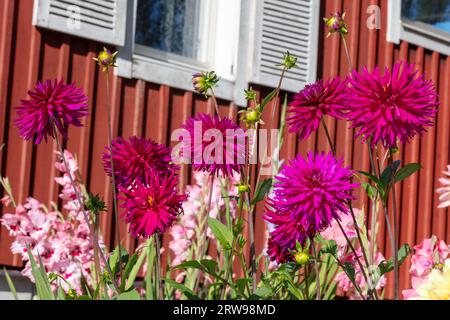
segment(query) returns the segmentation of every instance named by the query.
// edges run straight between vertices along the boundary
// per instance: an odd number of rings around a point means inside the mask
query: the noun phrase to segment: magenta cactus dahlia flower
[[[70,124],[78,127],[82,126],[81,119],[88,114],[87,103],[87,98],[85,94],[73,84],[68,85],[61,81],[54,80],[54,81],[47,80],[46,82],[38,82],[34,91],[27,91],[30,99],[26,100],[21,100],[21,104],[16,107],[17,117],[15,120],[15,125],[19,130],[22,137],[26,140],[35,139],[35,145],[39,144],[43,139],[47,142],[47,136],[55,138],[54,134],[52,120],[64,139],[68,140],[67,129]]]
[[[220,171],[224,176],[231,176],[235,173],[240,173],[240,170],[245,162],[245,131],[226,117],[221,119],[217,116],[213,116],[202,113],[189,119],[182,127],[190,133],[191,142],[188,150],[184,148],[183,153],[187,151],[191,156],[194,169],[207,172],[211,174],[219,174]],[[234,137],[233,140],[228,141],[227,137]]]
[[[340,219],[339,214],[348,212],[347,202],[353,200],[352,189],[358,185],[351,182],[353,172],[348,168],[343,167],[343,162],[334,158],[332,154],[318,153],[309,153],[307,159],[303,159],[300,155],[284,165],[276,178],[277,182],[274,186],[274,192],[267,202],[265,219],[274,225],[274,229],[270,234],[272,246],[278,249],[269,251],[272,260],[281,261],[287,251],[295,249],[296,242],[304,243],[307,238],[312,238],[317,233],[328,227],[334,219]]]
[[[154,174],[153,170],[160,174],[165,174],[176,171],[177,167],[171,161],[171,149],[163,145],[148,139],[133,136],[126,140],[121,136],[112,141],[114,171],[117,183],[124,187],[132,184],[136,179],[144,183],[148,180],[149,175]],[[109,147],[106,147],[103,157],[103,163],[105,172],[111,177],[111,159]]]
[[[313,84],[306,85],[304,89],[294,96],[294,100],[289,104],[288,117],[287,121],[290,127],[289,132],[298,133],[300,140],[307,139],[313,131],[317,130],[324,115],[328,115],[340,119],[344,118],[345,113],[348,109],[350,101],[346,81],[341,81],[338,77],[325,82],[320,80]]]
[[[182,211],[182,203],[187,199],[186,195],[178,195],[177,191],[178,177],[173,174],[160,176],[155,171],[154,174],[148,176],[147,184],[143,184],[140,180],[136,180],[129,188],[119,187],[122,193],[120,197],[123,202],[121,206],[125,209],[122,215],[126,222],[130,224],[129,228],[132,236],[137,237],[141,236],[145,238],[149,238],[156,233],[164,233],[174,222]]]
[[[384,147],[391,148],[396,147],[398,142],[406,143],[416,135],[425,132],[424,126],[431,126],[437,110],[438,98],[433,82],[425,80],[424,75],[420,75],[413,65],[406,62],[395,63],[392,72],[387,68],[382,76],[378,67],[371,73],[365,68],[359,73],[354,71],[349,79],[351,85],[352,101],[348,115],[348,119],[352,121],[352,128],[359,128],[355,136],[363,136],[363,142],[371,136],[373,146],[380,141]]]

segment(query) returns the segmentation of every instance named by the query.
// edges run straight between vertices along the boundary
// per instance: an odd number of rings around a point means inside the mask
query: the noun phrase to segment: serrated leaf
[[[165,282],[166,283],[183,293],[188,299],[193,300],[200,300],[200,298],[190,289],[184,285],[179,283],[175,281],[170,279],[166,279]]]
[[[263,182],[259,184],[257,188],[253,199],[251,203],[254,205],[259,202],[263,200],[265,197],[270,191],[272,187],[272,179],[270,178],[263,181]]]
[[[399,170],[395,176],[395,181],[396,183],[401,181],[405,179],[413,174],[422,168],[422,167],[420,164],[416,163],[411,163],[404,166],[404,167]]]
[[[208,217],[208,225],[216,238],[224,249],[231,249],[232,246],[233,236],[232,232],[224,225],[218,220]]]

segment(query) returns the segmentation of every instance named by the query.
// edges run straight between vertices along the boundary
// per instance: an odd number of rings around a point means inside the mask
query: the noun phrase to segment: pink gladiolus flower
[[[78,127],[82,126],[81,119],[88,115],[88,111],[86,102],[87,98],[85,94],[73,84],[67,85],[61,82],[47,80],[45,83],[38,82],[34,91],[27,92],[31,99],[21,101],[21,105],[16,108],[17,114],[15,124],[20,131],[20,135],[26,140],[35,139],[35,145],[39,144],[43,138],[46,142],[48,136],[55,138],[54,135],[52,121],[54,123],[64,139],[68,139],[67,132],[67,128],[71,125]]]
[[[404,62],[395,64],[392,71],[386,68],[383,76],[377,66],[373,72],[364,69],[359,73],[354,71],[349,79],[351,85],[350,89],[352,96],[348,119],[352,121],[352,128],[359,128],[355,136],[363,136],[364,142],[372,136],[372,146],[380,142],[387,148],[396,147],[398,140],[403,144],[408,142],[417,134],[422,134],[427,126],[431,126],[437,111],[438,99],[434,86],[431,81],[425,80],[424,76],[419,74],[413,65]]]
[[[25,264],[22,274],[34,281],[31,270],[31,266],[28,255],[27,244],[30,248],[31,253],[37,261],[39,254],[45,269],[49,273],[56,273],[68,282],[58,280],[52,283],[52,289],[56,290],[58,286],[64,290],[75,289],[79,294],[83,293],[81,278],[86,279],[88,285],[92,285],[92,276],[94,256],[91,234],[85,220],[81,218],[82,214],[78,206],[67,205],[76,202],[70,193],[74,193],[61,159],[54,165],[64,175],[55,179],[61,186],[63,190],[59,197],[63,200],[63,207],[70,212],[62,220],[62,213],[56,211],[46,212],[48,210],[37,200],[29,197],[24,205],[19,203],[14,213],[5,213],[0,221],[7,229],[14,238],[11,248],[12,252],[20,255]],[[72,174],[75,177],[78,166],[70,152],[64,151],[67,160]],[[100,237],[100,246],[104,247],[101,236]],[[76,181],[76,188],[80,187]]]
[[[402,292],[405,299],[410,299],[417,296],[416,288],[417,290],[423,282],[424,283],[433,269],[441,269],[450,253],[450,248],[443,240],[439,240],[434,234],[431,238],[423,240],[421,244],[414,246],[414,254],[411,259],[411,267],[410,269],[412,289],[405,290]]]
[[[440,194],[439,199],[441,201],[439,205],[438,204],[438,208],[445,208],[450,206],[450,165],[447,166],[447,171],[443,172],[445,176],[449,176],[438,179],[443,186],[442,187],[437,189],[436,191]]]
[[[336,220],[333,220],[330,226],[321,232],[322,237],[327,240],[334,240],[337,244],[339,248],[345,250],[348,244],[345,237],[340,228]],[[357,234],[354,222],[352,216],[348,214],[339,213],[340,222],[349,240],[356,239]],[[353,211],[356,217],[356,219],[358,222],[363,213],[360,209],[353,208]]]

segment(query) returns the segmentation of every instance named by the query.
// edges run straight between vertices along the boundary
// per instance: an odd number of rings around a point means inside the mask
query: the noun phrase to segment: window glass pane
[[[439,29],[450,33],[450,0],[402,0],[402,16],[410,20],[423,22],[431,25]]]
[[[135,42],[141,45],[191,58],[196,58],[197,54],[197,42],[199,15],[199,0],[138,0]]]

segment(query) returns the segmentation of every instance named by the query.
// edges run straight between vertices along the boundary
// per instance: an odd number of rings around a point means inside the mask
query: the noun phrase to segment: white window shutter
[[[112,45],[123,46],[125,42],[125,32],[127,0],[35,0],[33,23],[38,26],[93,40]]]
[[[298,92],[305,84],[315,82],[317,70],[318,38],[320,7],[320,1],[316,0],[259,0],[257,5],[256,18],[255,49],[254,66],[252,77],[252,82],[272,87],[278,83],[280,75],[280,67],[275,65],[281,62],[283,54],[287,51],[298,58],[296,68],[289,70],[283,81],[282,89],[292,92]]]

